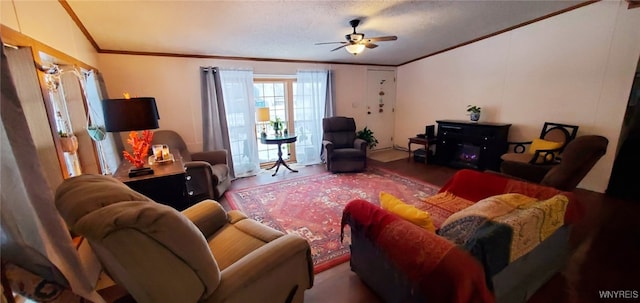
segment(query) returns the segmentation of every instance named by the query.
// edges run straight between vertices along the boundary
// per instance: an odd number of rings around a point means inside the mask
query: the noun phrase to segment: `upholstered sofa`
[[[432,216],[445,215],[447,219],[435,219],[436,233],[424,229],[368,201],[356,200],[349,203],[343,211],[342,232],[351,235],[351,269],[376,293],[386,302],[524,302],[565,264],[570,252],[568,237],[571,224],[582,216],[582,210],[574,195],[552,188],[508,178],[498,174],[468,170],[461,170],[441,189],[438,195],[427,199],[424,203]],[[478,215],[483,209],[495,213],[497,208],[501,216],[479,220]],[[533,231],[533,238],[523,236],[532,223],[542,229]],[[524,203],[517,206],[509,199],[515,199]],[[543,212],[552,209],[558,211],[552,215]],[[552,207],[549,201],[559,202]],[[504,204],[490,204],[497,201]],[[344,230],[348,224],[351,230]],[[507,212],[505,205],[511,206]],[[555,225],[553,229],[547,227]]]

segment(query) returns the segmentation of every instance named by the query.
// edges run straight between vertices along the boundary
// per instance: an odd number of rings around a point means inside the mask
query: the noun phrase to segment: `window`
[[[293,108],[293,96],[295,93],[295,79],[254,79],[254,89],[255,107],[269,107],[271,122],[278,118],[284,122],[285,129],[289,130],[293,129],[293,114],[290,109]],[[267,134],[273,134],[274,130],[270,124],[263,125],[259,122],[256,126],[256,134],[260,164],[266,164],[276,161],[278,157],[277,145],[268,145],[260,143],[260,132],[265,125]],[[282,145],[283,159],[290,161],[295,161],[295,144],[286,144]]]
[[[58,135],[58,139],[61,144],[66,171],[69,176],[76,176],[82,174],[80,163],[77,151],[78,149],[78,142],[71,125],[69,113],[65,96],[64,87],[62,84],[61,73],[57,65],[52,65],[50,71],[44,75],[48,94],[55,117],[55,124],[53,130]]]

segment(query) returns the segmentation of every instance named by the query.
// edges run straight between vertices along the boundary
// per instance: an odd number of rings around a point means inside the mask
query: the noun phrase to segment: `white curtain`
[[[255,129],[255,104],[253,90],[253,70],[227,69],[220,69],[220,77],[225,108],[233,167],[235,177],[240,177],[254,175],[260,171],[257,141]]]
[[[322,70],[320,71],[298,71],[297,76],[297,83],[294,98],[294,119],[295,133],[298,137],[296,144],[296,158],[298,163],[308,165],[321,163],[320,155],[322,147],[322,120],[325,116],[326,105],[328,93],[328,70]]]
[[[105,124],[101,101],[103,99],[98,80],[97,75],[94,71],[89,71],[86,75],[85,91],[88,105],[88,111],[91,123],[91,126],[96,126],[101,127],[104,131]],[[119,151],[116,147],[113,134],[105,131],[103,140],[97,142],[100,163],[101,165],[103,174],[109,174],[114,173],[118,166],[120,161]]]

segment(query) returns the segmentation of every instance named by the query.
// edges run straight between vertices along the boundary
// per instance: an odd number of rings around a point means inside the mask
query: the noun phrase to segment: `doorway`
[[[395,119],[395,98],[396,94],[395,71],[391,70],[375,70],[371,69],[367,71],[367,80],[366,99],[365,103],[367,107],[367,127],[372,130],[378,142],[375,149],[385,149],[393,147],[393,139]]]
[[[637,185],[636,179],[629,176],[634,176],[640,169],[640,162],[638,155],[640,152],[640,58],[636,68],[636,74],[632,86],[618,144],[616,157],[615,158],[606,194],[622,199],[633,200],[637,201],[640,196],[640,189]]]
[[[293,96],[295,89],[295,79],[258,79],[257,77],[254,81],[254,95],[256,108],[265,107],[269,108],[269,115],[272,122],[278,119],[283,122],[283,126],[288,130],[293,129],[293,114],[291,110],[293,107]],[[261,166],[268,166],[274,163],[278,158],[278,146],[271,144],[272,145],[263,144],[260,139],[260,133],[263,126],[268,129],[268,133],[273,133],[272,125],[268,123],[265,125],[256,125],[256,138],[258,146],[259,160]],[[282,145],[283,159],[287,161],[291,161],[295,162],[295,145],[289,144]]]

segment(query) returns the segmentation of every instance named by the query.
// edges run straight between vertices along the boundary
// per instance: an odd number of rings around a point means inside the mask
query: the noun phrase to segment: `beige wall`
[[[579,186],[600,192],[606,188],[612,165],[620,127],[640,50],[640,9],[628,10],[626,1],[602,1],[543,21],[403,66],[398,68],[395,134],[395,143],[403,147],[405,139],[423,130],[425,124],[433,124],[438,119],[466,119],[465,108],[468,103],[483,106],[482,121],[513,123],[510,139],[528,139],[537,135],[544,120],[580,125],[580,134],[601,134],[610,140],[609,151]],[[110,97],[119,97],[125,91],[137,96],[152,96],[157,98],[161,116],[160,127],[174,129],[183,135],[191,149],[201,150],[200,83],[198,68],[202,66],[253,68],[255,73],[294,75],[297,69],[328,68],[335,70],[338,115],[354,116],[359,123],[366,121],[366,106],[364,101],[367,66],[282,63],[268,62],[178,58],[98,54],[56,0],[29,1],[3,0],[0,4],[1,23],[99,69],[103,72]]]
[[[579,125],[579,135],[596,134],[606,136],[610,141],[608,152],[578,187],[602,192],[606,189],[612,166],[622,121],[640,52],[640,9],[628,10],[625,1],[603,1],[441,54],[398,67],[396,138],[408,138],[422,131],[425,124],[434,124],[437,119],[468,119],[465,109],[469,103],[483,107],[481,121],[511,123],[510,140],[525,140],[538,136],[543,122],[548,121]]]
[[[252,68],[255,74],[274,75],[295,75],[298,69],[330,69],[334,71],[337,104],[336,113],[340,115],[355,117],[359,128],[363,127],[366,120],[366,107],[364,102],[367,66],[291,63],[231,60],[222,60],[107,54],[99,54],[99,67],[104,76],[109,98],[122,98],[122,94],[126,92],[139,97],[148,96],[156,98],[160,116],[160,128],[176,130],[183,137],[191,151],[202,151],[202,130],[200,76],[199,67],[204,66],[215,66],[229,68]]]
[[[57,0],[40,0],[36,1],[14,0],[0,0],[0,22],[5,25],[17,31],[81,61],[86,64],[97,67],[97,52],[72,20],[64,9]]]

